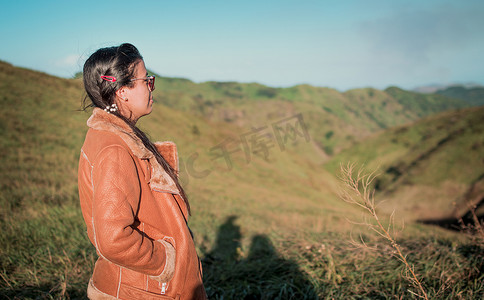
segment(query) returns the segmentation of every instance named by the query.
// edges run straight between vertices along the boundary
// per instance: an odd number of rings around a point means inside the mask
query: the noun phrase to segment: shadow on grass
[[[279,255],[268,237],[264,235],[257,235],[253,237],[248,255],[244,258],[240,252],[240,241],[242,237],[240,227],[235,224],[237,216],[229,216],[219,229],[215,246],[211,252],[206,255],[202,262],[203,266],[205,288],[210,299],[317,299],[318,297],[312,284],[294,261],[285,259]]]
[[[26,285],[22,286],[19,286],[14,289],[0,289],[0,299],[12,300],[29,299],[77,299],[81,300],[87,299],[86,295],[85,288],[80,286],[71,287],[64,290],[59,286],[53,288],[49,285],[43,285],[35,286]]]
[[[436,225],[449,230],[458,231],[468,230],[473,228],[476,224],[474,223],[476,222],[474,218],[477,218],[477,221],[482,224],[484,221],[484,213],[479,214],[477,215],[473,215],[470,209],[463,214],[461,218],[453,217],[444,218],[438,219],[426,219],[418,220],[418,222],[431,225]],[[475,207],[474,211],[481,209],[484,205],[484,199],[483,197]]]

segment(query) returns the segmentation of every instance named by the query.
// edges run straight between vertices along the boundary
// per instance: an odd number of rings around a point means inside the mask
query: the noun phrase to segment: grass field
[[[139,123],[154,140],[171,140],[177,143],[182,161],[182,179],[191,201],[193,214],[189,224],[194,233],[196,246],[203,263],[206,289],[211,299],[416,299],[419,292],[406,278],[406,270],[396,256],[393,246],[360,222],[374,222],[361,210],[342,201],[337,194],[342,187],[333,166],[337,157],[344,163],[366,154],[330,154],[320,148],[320,139],[334,139],[328,132],[332,127],[319,127],[323,106],[342,116],[349,112],[338,112],[335,97],[343,97],[335,91],[298,87],[303,93],[299,104],[294,100],[274,103],[276,95],[298,92],[291,90],[273,90],[264,86],[209,83],[198,85],[180,80],[173,80],[179,89],[201,94],[203,99],[223,102],[211,111],[215,114],[226,108],[219,90],[229,97],[265,97],[268,103],[247,104],[243,101],[235,108],[225,110],[225,117],[213,117],[192,107],[193,98],[168,87],[164,100],[156,103],[152,114]],[[0,176],[0,242],[0,299],[85,299],[85,291],[96,257],[95,249],[88,241],[78,202],[77,185],[77,164],[89,113],[78,111],[83,94],[81,80],[62,79],[0,63],[0,138],[0,159],[3,169]],[[484,246],[479,235],[445,230],[437,226],[408,221],[403,230],[394,232],[395,239],[418,275],[429,299],[480,299],[484,297]],[[278,125],[286,124],[296,125],[300,113],[309,131],[309,140],[302,130],[280,142],[276,138]],[[390,154],[382,156],[389,165],[405,156],[394,155],[390,144],[371,146],[371,138],[369,146]],[[255,148],[233,141],[249,139],[255,135],[265,140],[268,147]],[[231,147],[239,147],[227,160],[216,151],[218,146],[231,142]],[[176,107],[177,95],[187,97],[186,108]],[[387,227],[391,222],[386,211],[380,211],[383,222]],[[352,125],[345,129],[334,129],[335,134],[350,134]],[[331,107],[319,101],[325,97],[336,103]],[[374,122],[362,131],[369,136],[373,131]],[[366,248],[354,243],[353,239],[366,242]],[[373,97],[380,99],[380,91],[373,91]],[[369,95],[371,90],[351,92]],[[236,113],[243,106],[246,116]],[[343,125],[341,119],[334,117],[333,121]],[[387,134],[396,134],[392,128]]]

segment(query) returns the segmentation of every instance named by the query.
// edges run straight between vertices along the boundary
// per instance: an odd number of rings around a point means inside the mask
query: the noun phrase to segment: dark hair
[[[124,86],[132,87],[134,83],[130,80],[134,78],[135,67],[143,58],[135,46],[129,43],[125,43],[118,46],[102,48],[93,53],[87,60],[84,65],[83,72],[83,80],[85,89],[87,94],[83,101],[83,109],[90,107],[98,107],[102,109],[115,103],[116,91]],[[144,132],[134,125],[135,123],[117,111],[111,113],[126,122],[142,142],[147,149],[153,153],[158,162],[174,181],[179,191],[187,206],[189,214],[191,214],[188,199],[184,191],[179,182],[176,171],[170,166]],[[116,82],[107,81],[101,78],[101,76],[111,76],[116,78]]]

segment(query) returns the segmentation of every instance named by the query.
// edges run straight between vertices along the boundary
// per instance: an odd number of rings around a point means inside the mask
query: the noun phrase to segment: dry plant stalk
[[[428,296],[416,274],[413,265],[409,264],[392,234],[394,217],[393,212],[390,218],[388,227],[383,226],[377,213],[376,208],[374,195],[375,191],[371,188],[371,184],[377,176],[374,171],[368,174],[364,174],[363,167],[359,169],[355,177],[353,177],[355,170],[355,164],[349,163],[345,166],[341,164],[341,176],[340,178],[343,183],[344,187],[340,195],[341,199],[350,204],[358,206],[369,213],[372,218],[376,221],[376,225],[371,223],[368,221],[364,223],[370,229],[389,242],[396,253],[395,257],[405,265],[406,273],[405,278],[411,282],[413,286],[417,288],[420,292],[419,294],[411,293],[424,299],[428,299]],[[363,246],[367,245],[362,240]]]
[[[476,213],[476,211],[477,205],[467,202],[467,206],[469,210],[473,224],[465,224],[465,223],[462,216],[459,220],[460,225],[461,223],[461,229],[467,231],[472,232],[470,233],[475,232],[477,238],[476,239],[479,244],[484,244],[484,228]]]
[[[476,205],[473,205],[470,211],[471,213],[474,224],[474,228],[478,233],[479,238],[481,243],[484,243],[484,229],[479,220],[475,211],[476,209]]]

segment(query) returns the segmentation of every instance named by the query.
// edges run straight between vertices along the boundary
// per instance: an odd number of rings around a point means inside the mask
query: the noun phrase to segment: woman
[[[89,128],[81,152],[79,166],[79,190],[82,213],[87,226],[87,233],[99,256],[87,290],[89,299],[206,299],[201,277],[201,267],[187,223],[190,207],[186,196],[177,178],[178,158],[175,144],[168,142],[153,144],[141,130],[135,126],[138,119],[151,113],[153,104],[154,76],[148,76],[142,56],[132,44],[123,44],[118,47],[101,48],[91,55],[84,65],[83,76],[87,96],[84,105],[94,107],[92,115],[87,122]]]

